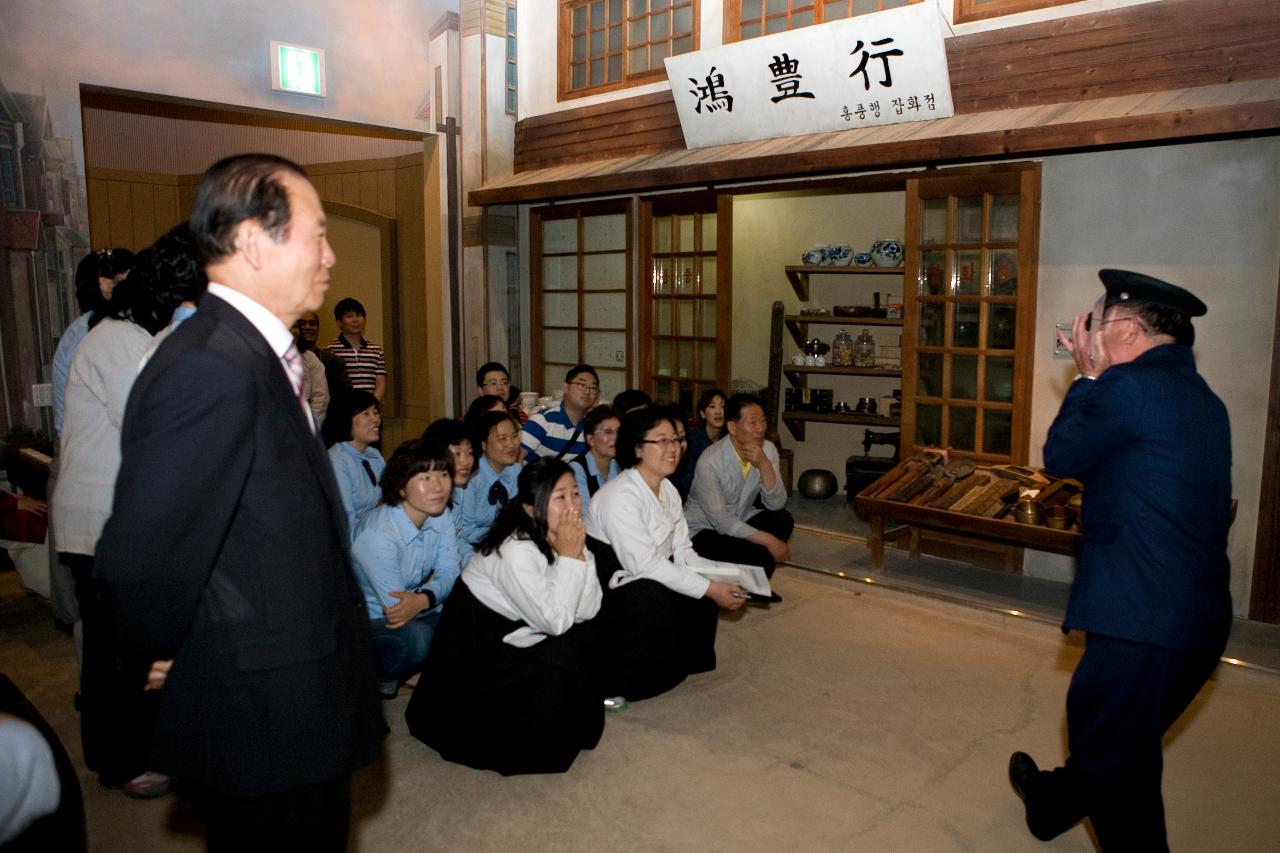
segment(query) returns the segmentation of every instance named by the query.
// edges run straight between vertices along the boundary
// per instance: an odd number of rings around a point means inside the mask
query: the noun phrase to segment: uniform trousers
[[[1085,652],[1072,677],[1067,699],[1069,757],[1064,767],[1041,772],[1025,792],[1029,828],[1040,840],[1052,839],[1088,815],[1103,851],[1167,851],[1162,794],[1162,737],[1192,701],[1212,673],[1225,646],[1226,637],[1211,650],[1175,650],[1089,632]]]

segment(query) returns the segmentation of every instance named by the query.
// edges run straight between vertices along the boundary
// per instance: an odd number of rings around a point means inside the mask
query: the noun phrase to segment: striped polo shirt
[[[343,360],[345,364],[350,385],[352,389],[374,391],[377,377],[387,375],[382,347],[361,338],[359,349],[355,349],[340,335],[325,348]]]

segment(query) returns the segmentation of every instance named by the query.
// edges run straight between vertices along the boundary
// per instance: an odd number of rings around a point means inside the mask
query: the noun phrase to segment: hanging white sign
[[[923,3],[742,41],[665,59],[665,63],[686,142],[689,148],[953,116],[941,11],[932,3]]]

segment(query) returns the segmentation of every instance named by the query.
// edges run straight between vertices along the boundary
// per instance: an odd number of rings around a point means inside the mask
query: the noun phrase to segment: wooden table
[[[1045,526],[1020,523],[1008,516],[998,519],[908,504],[859,494],[855,499],[857,508],[871,517],[871,529],[867,540],[873,568],[879,570],[883,565],[885,542],[910,535],[909,552],[912,558],[919,557],[919,532],[921,528],[936,529],[1006,544],[1071,555],[1078,553],[1082,536],[1077,530],[1056,530]],[[886,531],[885,521],[890,518],[903,522],[903,527]],[[875,492],[878,481],[863,491]]]

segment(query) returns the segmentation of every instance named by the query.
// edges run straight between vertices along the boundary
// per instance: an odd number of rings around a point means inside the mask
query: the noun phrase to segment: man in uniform
[[[1009,765],[1010,780],[1024,802],[1028,827],[1035,837],[1048,841],[1088,816],[1104,851],[1167,850],[1161,787],[1163,734],[1186,708],[1214,670],[1232,625],[1226,538],[1230,522],[1230,437],[1226,408],[1195,370],[1192,318],[1207,313],[1203,302],[1182,288],[1139,273],[1105,269],[1098,273],[1107,291],[1090,312],[1075,317],[1071,339],[1060,335],[1079,371],[1050,430],[1044,452],[1045,471],[1084,483],[1083,542],[1063,629],[1085,631],[1086,650],[1073,675],[1067,698],[1069,756],[1064,767],[1042,772],[1027,753],[1014,752]]]

